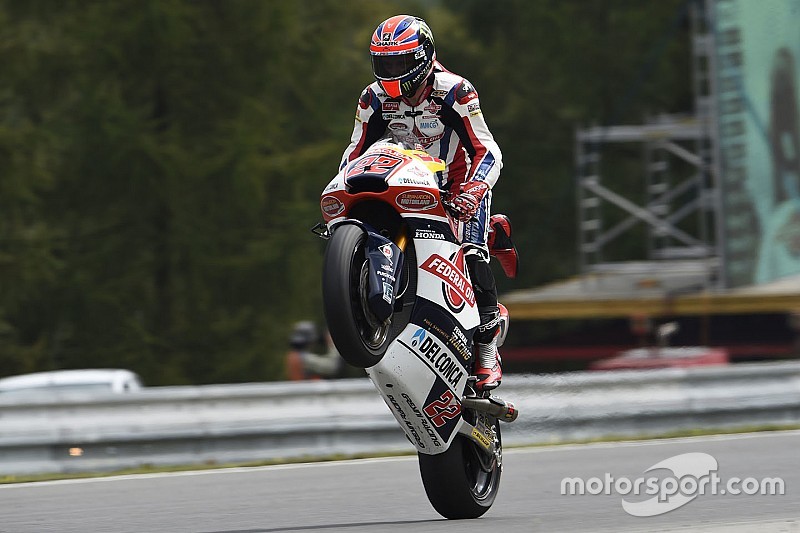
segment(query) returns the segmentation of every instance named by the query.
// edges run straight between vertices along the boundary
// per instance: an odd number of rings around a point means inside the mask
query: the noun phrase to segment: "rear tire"
[[[461,435],[457,435],[446,452],[435,455],[418,454],[421,476],[429,501],[437,512],[447,519],[469,519],[481,517],[492,505],[499,489],[501,467],[494,458],[490,458],[471,440]],[[501,453],[499,422],[495,421],[494,425]]]
[[[402,305],[400,312],[393,314],[389,324],[381,323],[372,313],[365,302],[368,289],[367,272],[368,265],[365,248],[366,234],[363,229],[354,224],[343,224],[334,230],[327,247],[324,261],[323,282],[323,307],[331,338],[343,359],[349,364],[358,368],[370,368],[381,360],[389,344],[408,322],[411,310],[407,304]],[[407,254],[404,269],[405,280],[409,274],[409,259],[413,260],[413,251],[410,258]],[[408,303],[414,292],[403,300]]]

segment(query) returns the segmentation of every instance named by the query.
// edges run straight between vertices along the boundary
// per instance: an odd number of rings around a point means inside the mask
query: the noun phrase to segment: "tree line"
[[[308,231],[319,217],[319,192],[335,172],[352,130],[357,96],[372,79],[367,44],[378,21],[404,11],[426,18],[435,34],[438,59],[449,69],[470,79],[480,93],[483,111],[504,155],[504,169],[495,191],[494,208],[511,216],[522,261],[521,275],[512,283],[501,281],[501,290],[532,286],[576,273],[573,132],[581,123],[638,122],[647,111],[686,111],[691,106],[685,1],[641,2],[634,0],[383,1],[135,0],[96,1],[0,0],[0,59],[4,67],[0,91],[0,376],[54,368],[123,367],[138,371],[149,385],[281,380],[287,335],[296,319],[322,320],[320,294],[323,243]]]

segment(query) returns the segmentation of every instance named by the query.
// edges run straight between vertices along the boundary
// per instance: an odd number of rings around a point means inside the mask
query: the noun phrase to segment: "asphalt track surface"
[[[437,515],[426,499],[414,457],[309,464],[60,481],[0,486],[0,531],[11,533],[34,532],[154,532],[261,533],[305,531],[348,532],[465,532],[676,531],[747,532],[770,531],[800,532],[800,431],[650,441],[550,447],[507,450],[500,494],[492,509],[479,520],[447,521]],[[564,477],[603,478],[605,474],[632,479],[644,476],[648,467],[673,456],[693,452],[709,454],[717,460],[720,479],[781,477],[785,484],[785,495],[700,495],[678,509],[651,517],[633,517],[623,511],[620,494],[561,495],[561,482]],[[648,499],[643,493],[637,498],[626,496],[630,501]]]

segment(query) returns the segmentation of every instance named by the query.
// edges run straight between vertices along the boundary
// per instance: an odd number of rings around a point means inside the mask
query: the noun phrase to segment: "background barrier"
[[[128,394],[72,394],[27,400],[0,397],[0,475],[114,470],[145,465],[172,465],[239,462],[414,451],[368,378],[349,380],[151,388]],[[644,371],[582,372],[553,375],[508,375],[496,394],[515,403],[521,412],[518,421],[503,426],[504,444],[516,445],[614,437],[653,435],[700,428],[720,429],[800,424],[800,362],[785,362]]]

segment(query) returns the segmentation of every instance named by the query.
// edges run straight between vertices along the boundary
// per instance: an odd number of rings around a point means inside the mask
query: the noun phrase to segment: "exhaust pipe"
[[[463,407],[472,409],[486,413],[504,422],[514,422],[517,418],[518,412],[513,403],[505,401],[497,397],[491,396],[488,398],[464,397],[461,402]]]

